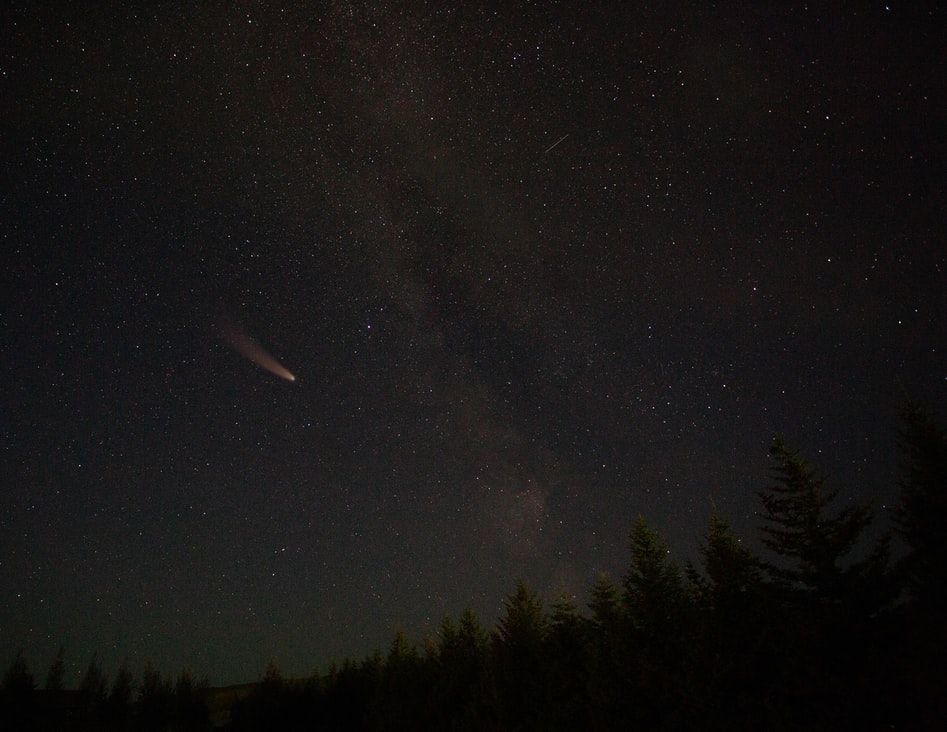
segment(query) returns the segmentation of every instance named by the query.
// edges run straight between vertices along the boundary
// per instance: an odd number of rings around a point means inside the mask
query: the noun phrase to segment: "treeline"
[[[39,689],[20,651],[4,676],[0,698],[0,730],[73,730],[77,731],[96,730],[122,732],[129,730],[164,730],[197,731],[210,729],[210,721],[206,702],[209,685],[205,680],[196,680],[190,671],[185,670],[174,680],[161,674],[151,662],[146,663],[138,683],[126,663],[121,666],[110,683],[95,655],[85,671],[78,689],[65,689],[63,685],[65,671],[64,652],[61,647],[47,674],[44,687]]]
[[[893,560],[888,535],[870,544],[864,534],[874,519],[870,508],[832,490],[801,456],[774,440],[771,484],[759,493],[763,557],[750,550],[715,512],[702,539],[697,563],[682,566],[671,559],[664,540],[639,516],[630,531],[630,565],[620,583],[601,576],[591,589],[588,607],[583,612],[567,597],[545,605],[541,597],[520,581],[494,628],[488,630],[471,610],[443,621],[437,636],[416,647],[399,631],[388,651],[302,680],[285,680],[273,663],[249,694],[234,699],[222,721],[232,730],[730,730],[946,729],[947,723],[947,433],[929,412],[910,404],[902,412],[900,500],[893,527],[905,549]],[[104,683],[83,681],[81,716],[70,720],[73,729],[208,729],[208,695],[185,674],[173,685],[152,671],[132,704],[130,685],[120,672],[107,695]],[[19,656],[3,680],[3,712],[40,726],[43,716],[29,700],[39,693]]]

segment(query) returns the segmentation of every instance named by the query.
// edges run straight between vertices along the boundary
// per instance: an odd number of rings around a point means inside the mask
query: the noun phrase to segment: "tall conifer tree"
[[[838,495],[838,490],[826,490],[824,478],[816,474],[799,454],[788,449],[780,438],[776,438],[770,451],[775,463],[772,473],[774,481],[768,489],[757,493],[763,505],[762,543],[780,557],[778,561],[765,564],[768,572],[776,579],[826,600],[840,600],[846,589],[847,579],[854,573],[855,567],[844,567],[844,560],[858,542],[872,518],[872,511],[867,505],[849,504],[832,516],[829,512]]]

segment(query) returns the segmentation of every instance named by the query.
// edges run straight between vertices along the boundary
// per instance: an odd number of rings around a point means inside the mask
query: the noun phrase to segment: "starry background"
[[[895,410],[906,392],[944,414],[947,334],[944,228],[945,137],[943,11],[861,2],[826,11],[793,3],[745,4],[738,12],[697,3],[487,3],[455,10],[435,2],[236,3],[95,5],[64,12],[18,2],[5,7],[0,55],[2,175],[2,485],[0,496],[0,663],[22,647],[40,683],[60,643],[74,684],[95,651],[107,672],[151,658],[167,674],[188,666],[217,684],[253,680],[271,658],[290,676],[386,647],[399,627],[417,642],[469,604],[489,626],[519,577],[548,597],[571,593],[581,603],[599,571],[619,578],[628,566],[627,531],[639,512],[664,535],[679,560],[693,558],[712,503],[752,542],[771,436],[780,432],[854,498],[875,501],[882,525],[896,491]],[[239,324],[298,377],[282,381],[228,348],[213,325],[222,317]]]

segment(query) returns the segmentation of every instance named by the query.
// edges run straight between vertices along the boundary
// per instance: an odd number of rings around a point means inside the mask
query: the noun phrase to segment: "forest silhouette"
[[[386,653],[336,665],[305,679],[286,679],[272,662],[258,683],[216,689],[186,671],[173,680],[148,663],[138,679],[123,665],[110,681],[94,656],[76,690],[63,689],[63,651],[54,658],[43,684],[37,683],[20,652],[6,671],[0,691],[0,729],[7,730],[544,730],[922,730],[947,728],[947,543],[943,538],[947,509],[947,430],[929,411],[911,402],[901,410],[899,502],[892,534],[868,542],[873,511],[835,488],[778,438],[771,447],[772,469],[768,486],[759,492],[763,557],[749,548],[715,510],[702,538],[696,564],[676,564],[661,536],[640,516],[630,529],[630,566],[619,582],[601,575],[590,590],[588,607],[582,610],[567,596],[547,602],[522,582],[518,582],[494,628],[487,628],[471,610],[443,621],[436,636],[418,646],[398,631]]]

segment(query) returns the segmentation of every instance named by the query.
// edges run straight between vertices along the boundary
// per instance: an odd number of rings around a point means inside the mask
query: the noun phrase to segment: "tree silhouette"
[[[293,729],[297,727],[299,710],[294,708],[292,696],[290,692],[290,682],[285,679],[275,660],[271,659],[268,663],[261,679],[251,695],[239,701],[232,709],[231,728],[236,731],[243,730],[254,730],[267,728],[278,729]],[[194,686],[188,675],[188,679],[178,684],[178,691],[183,695],[187,685]]]
[[[54,659],[47,673],[44,689],[47,691],[56,692],[61,691],[64,687],[63,685],[65,673],[64,656],[64,647],[60,646]]]
[[[778,625],[778,616],[768,604],[768,594],[759,558],[739,540],[727,521],[714,508],[708,529],[699,548],[700,567],[689,566],[688,574],[696,593],[699,615],[693,618],[695,642],[691,653],[698,682],[693,685],[693,704],[709,729],[755,729],[766,713],[760,702],[769,695],[775,674],[767,668],[779,658],[771,643],[774,627]]]
[[[542,601],[538,594],[529,589],[522,580],[518,580],[515,592],[504,600],[504,613],[499,621],[497,633],[499,641],[504,647],[512,649],[536,649],[542,642],[546,628],[546,621],[543,611]]]
[[[829,508],[838,496],[839,490],[825,490],[825,479],[815,474],[804,459],[787,448],[780,438],[776,438],[770,451],[776,464],[773,470],[774,481],[768,489],[757,493],[763,505],[762,542],[779,557],[779,561],[766,563],[766,568],[772,577],[827,602],[836,602],[842,600],[849,572],[842,562],[859,540],[872,518],[872,511],[867,505],[849,504],[833,516],[828,515]]]
[[[429,686],[425,668],[415,646],[409,642],[403,631],[399,630],[396,634],[384,663],[373,709],[373,728],[381,730],[415,730],[422,721],[426,721],[431,713]]]
[[[947,432],[931,413],[914,403],[908,403],[901,411],[902,425],[899,436],[902,459],[900,486],[901,498],[895,515],[897,530],[910,551],[903,564],[909,589],[913,598],[933,614],[943,614],[947,608],[947,544],[944,540],[944,527],[947,520]]]
[[[686,685],[683,649],[687,644],[685,618],[688,601],[680,566],[670,558],[667,544],[639,514],[630,532],[631,566],[624,579],[622,599],[628,619],[628,634],[624,642],[630,674],[625,713],[643,727],[653,728],[675,723],[674,719],[684,711],[683,689]]]
[[[591,723],[589,701],[591,654],[588,622],[578,614],[576,604],[570,596],[563,595],[552,606],[546,638],[545,666],[546,670],[546,702],[547,712],[544,726],[546,730],[559,729],[565,730],[588,729]]]
[[[160,673],[151,660],[147,660],[145,665],[139,690],[138,699],[139,724],[143,730],[162,730],[167,726],[173,715],[173,693],[171,681]]]
[[[776,437],[770,451],[775,464],[770,487],[758,493],[763,505],[762,541],[776,556],[775,561],[766,561],[763,567],[776,584],[778,602],[767,608],[774,630],[768,655],[783,657],[783,664],[770,670],[781,688],[773,694],[775,713],[803,724],[807,720],[819,720],[827,726],[845,726],[865,717],[866,706],[862,700],[870,683],[861,679],[861,669],[871,662],[872,647],[865,643],[874,613],[880,608],[887,556],[886,542],[882,542],[862,560],[851,558],[873,516],[869,506],[851,502],[832,514],[839,490],[826,490],[824,477],[816,475],[805,460]],[[864,603],[873,596],[875,603],[869,608]]]
[[[128,724],[128,720],[131,714],[131,706],[133,694],[134,680],[132,673],[128,668],[127,663],[123,662],[117,672],[107,699],[105,703],[103,716],[108,729],[115,730],[124,730]]]
[[[98,660],[97,654],[93,654],[92,658],[81,680],[79,688],[80,696],[80,706],[79,713],[81,718],[85,719],[87,724],[92,724],[101,718],[107,697],[107,678]]]
[[[483,728],[483,723],[495,710],[495,691],[490,670],[489,647],[489,638],[480,621],[472,609],[466,607],[456,625],[450,617],[445,618],[440,627],[435,668],[435,675],[438,700],[434,728],[474,731]]]
[[[667,544],[647,523],[639,514],[630,532],[631,567],[624,580],[623,587],[623,599],[629,618],[636,629],[648,635],[654,635],[669,629],[669,624],[675,621],[684,598],[684,589],[681,569],[678,564],[669,558],[669,550]]]
[[[499,714],[506,724],[515,729],[540,729],[543,718],[542,691],[544,687],[542,656],[547,625],[541,598],[519,579],[515,592],[504,601],[504,612],[499,621],[495,637]]]
[[[618,588],[605,573],[599,573],[590,591],[589,609],[592,615],[587,622],[589,629],[589,648],[590,658],[589,695],[591,727],[597,729],[619,729],[627,720],[624,708],[628,704],[629,688],[632,684],[628,671],[632,648],[628,630],[629,623],[623,609]]]
[[[918,727],[934,729],[942,726],[947,717],[947,702],[944,692],[947,687],[947,672],[943,659],[947,651],[947,627],[943,621],[947,610],[947,543],[944,539],[944,528],[947,517],[947,431],[930,411],[910,401],[902,409],[899,442],[901,453],[900,502],[895,514],[896,528],[908,550],[899,567],[909,604],[900,617],[900,629],[895,663],[903,684],[899,691],[911,711],[917,713]]]
[[[763,579],[761,562],[747,546],[743,544],[733,532],[729,524],[715,509],[711,515],[710,526],[699,549],[703,574],[691,569],[688,573],[692,582],[698,590],[701,601],[713,612],[723,615],[736,611],[746,603],[746,599],[756,593]]]
[[[173,717],[175,721],[175,729],[184,732],[205,729],[208,722],[208,711],[202,697],[208,685],[206,681],[196,681],[190,669],[184,669],[178,677],[175,683],[173,701]]]
[[[0,720],[4,729],[27,729],[35,723],[35,681],[29,669],[21,648],[17,653],[4,675],[0,689]]]
[[[20,649],[4,675],[2,683],[2,688],[4,692],[16,695],[20,695],[32,693],[35,689],[35,682],[26,662],[22,649]]]
[[[599,573],[590,592],[589,608],[592,613],[591,621],[596,632],[600,634],[606,634],[612,631],[616,632],[622,616],[622,611],[618,590],[606,573]]]

